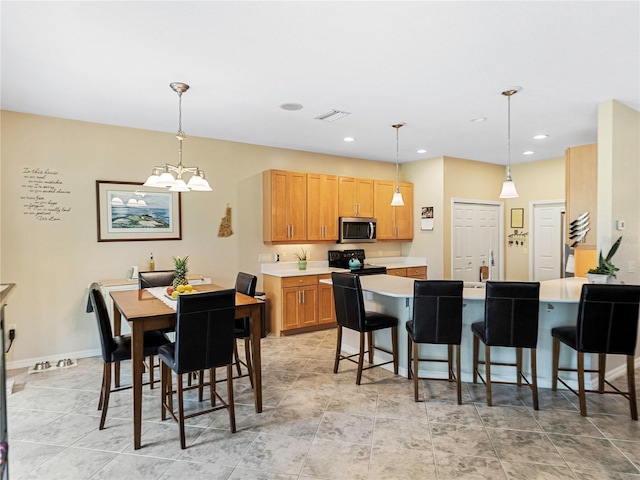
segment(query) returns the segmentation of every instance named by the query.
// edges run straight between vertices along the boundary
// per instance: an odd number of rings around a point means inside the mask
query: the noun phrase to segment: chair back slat
[[[417,343],[452,344],[461,344],[463,299],[463,282],[450,280],[415,280],[414,285],[413,314],[413,340]]]
[[[156,271],[149,271],[139,272],[138,276],[139,282],[138,281],[139,289],[163,286],[171,286],[176,276],[174,270],[158,270]]]
[[[360,280],[357,275],[347,274],[332,272],[332,278],[336,320],[339,325],[354,330],[362,332],[366,330],[366,316]]]
[[[183,373],[212,368],[232,363],[234,336],[235,299],[235,289],[217,291],[178,296],[175,351],[175,372]]]
[[[638,332],[638,320],[640,301],[640,286],[630,285],[585,284],[582,288],[577,321],[577,345],[578,351],[596,353],[635,355]]]
[[[539,282],[486,282],[485,315],[484,322],[486,345],[493,346],[501,346],[527,348],[536,348],[538,332],[539,300],[539,294],[540,286]]]
[[[238,272],[236,279],[235,290],[240,293],[253,297],[255,294],[257,282],[257,277],[253,275],[243,272]]]

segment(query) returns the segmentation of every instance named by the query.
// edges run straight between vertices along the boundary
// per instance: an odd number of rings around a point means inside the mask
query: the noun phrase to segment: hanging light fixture
[[[169,164],[153,167],[152,173],[144,184],[144,186],[152,187],[167,188],[171,191],[185,192],[190,190],[197,191],[213,191],[205,178],[204,172],[197,167],[184,167],[182,163],[182,143],[186,135],[182,130],[181,111],[182,94],[189,89],[189,85],[179,82],[174,82],[169,85],[179,95],[179,120],[178,131],[175,137],[179,140],[178,157],[178,165],[176,166]],[[187,184],[182,177],[186,173],[193,174]]]
[[[503,183],[502,190],[500,194],[500,198],[518,198],[519,196],[516,189],[515,184],[511,176],[511,133],[510,106],[511,96],[522,90],[522,87],[511,87],[511,88],[502,92],[502,95],[507,96],[508,100],[508,139],[507,143],[508,149],[508,162],[506,179]]]
[[[401,127],[404,126],[404,123],[400,123],[391,126],[396,129],[396,177],[395,192],[393,195],[390,206],[404,206],[404,202],[401,194],[399,188],[399,153],[398,132]]]

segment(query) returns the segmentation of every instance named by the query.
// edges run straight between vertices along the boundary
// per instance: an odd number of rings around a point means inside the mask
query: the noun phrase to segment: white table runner
[[[161,301],[174,310],[177,310],[177,299],[171,299],[166,296],[166,286],[161,287],[151,287],[144,289],[146,290]]]

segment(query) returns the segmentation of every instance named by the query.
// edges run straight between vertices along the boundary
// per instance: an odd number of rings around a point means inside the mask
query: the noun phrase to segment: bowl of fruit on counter
[[[176,300],[180,294],[188,294],[197,293],[197,292],[190,283],[185,285],[178,285],[177,287],[167,286],[165,296],[174,300]]]

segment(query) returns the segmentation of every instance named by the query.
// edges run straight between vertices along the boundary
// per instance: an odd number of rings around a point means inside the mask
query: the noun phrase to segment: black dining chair
[[[156,270],[152,271],[141,271],[138,275],[138,289],[166,286],[172,285],[175,278],[175,270]],[[157,366],[159,369],[159,364],[156,364],[154,356],[149,356],[149,365],[150,387],[152,389],[155,382],[154,377],[154,370]],[[162,330],[166,333],[170,333],[174,332],[174,328],[167,328]]]
[[[576,325],[556,327],[551,330],[553,341],[553,357],[552,390],[556,391],[558,380],[579,397],[580,412],[582,416],[587,416],[586,393],[620,394],[629,400],[631,419],[638,420],[634,366],[638,332],[638,321],[640,301],[640,286],[633,285],[585,284],[582,288]],[[627,379],[628,391],[622,391],[605,379],[606,356],[611,354],[626,355]],[[560,342],[577,351],[577,368],[559,367]],[[577,372],[578,392],[573,389],[558,375],[558,371]],[[598,354],[598,369],[585,369],[584,353]],[[585,388],[585,373],[598,373],[598,390]],[[605,391],[605,384],[611,388]]]
[[[251,356],[251,326],[249,318],[241,318],[235,320],[235,331],[234,329],[235,339],[244,339],[245,362],[241,361],[238,354],[237,344],[234,341],[234,352],[235,364],[238,376],[235,378],[240,378],[248,375],[250,380],[251,385],[253,388],[253,368]],[[256,293],[257,277],[253,275],[243,272],[239,272],[236,278],[235,291],[253,297]],[[242,373],[241,365],[244,365],[247,370],[247,374]]]
[[[102,356],[104,362],[100,397],[97,410],[102,410],[99,429],[104,429],[105,422],[111,393],[131,388],[131,385],[117,388],[111,388],[111,366],[115,363],[131,359],[131,335],[122,335],[114,336],[104,298],[101,292],[99,284],[93,283],[89,289],[89,302],[97,320]],[[160,329],[144,332],[144,357],[158,354],[159,347],[171,343],[169,339]]]
[[[418,280],[414,281],[413,311],[412,320],[406,321],[408,364],[408,378],[413,379],[414,387],[414,398],[417,403],[419,399],[418,389],[419,379],[430,380],[456,381],[458,405],[462,403],[460,354],[461,335],[462,331],[463,291],[463,282],[452,280]],[[448,366],[448,374],[447,378],[419,376],[419,362],[446,362]],[[447,359],[419,356],[419,344],[434,344],[447,345],[448,349]],[[453,351],[454,347],[456,351],[456,371],[453,370]]]
[[[340,360],[348,360],[358,364],[356,384],[360,385],[363,371],[368,369],[394,363],[394,374],[398,374],[397,318],[383,313],[365,311],[362,290],[359,275],[331,272],[337,325],[337,341],[334,368],[334,373],[338,373],[339,364]],[[359,353],[351,355],[345,355],[341,353],[342,335],[343,327],[359,332],[360,338]],[[391,329],[392,343],[392,350],[374,344],[373,337],[373,332],[389,328]],[[373,365],[374,349],[392,355],[392,360]],[[367,353],[370,366],[363,367],[365,353]],[[367,350],[365,350],[365,333],[367,337]],[[352,357],[358,357],[357,363]]]
[[[176,277],[175,270],[158,270],[154,271],[143,271],[139,272],[138,277],[139,282],[138,283],[139,289],[172,285]]]
[[[177,304],[176,341],[159,348],[158,353],[161,360],[162,396],[161,418],[165,421],[167,413],[179,424],[181,449],[186,448],[184,423],[186,419],[226,408],[229,414],[231,432],[236,432],[233,389],[233,346],[235,342],[234,328],[235,306],[235,289],[225,290],[178,296]],[[186,415],[184,411],[184,392],[195,389],[201,389],[209,385],[211,408]],[[215,369],[226,365],[227,399],[226,402],[216,391]],[[201,384],[185,387],[182,375],[209,370],[209,381],[205,383],[201,374]],[[177,393],[178,411],[173,410],[173,393]],[[177,376],[177,386],[174,392],[172,382],[172,370]],[[216,404],[216,400],[220,400],[220,405]]]
[[[484,321],[471,324],[473,335],[473,382],[477,383],[478,375],[485,384],[487,405],[492,407],[492,398],[491,387],[492,383],[522,385],[522,379],[532,391],[534,409],[538,411],[537,367],[536,352],[538,333],[539,295],[540,286],[539,282],[507,282],[487,281],[486,286]],[[498,381],[491,381],[491,364],[495,365],[516,367],[516,382]],[[516,351],[516,363],[496,362],[491,362],[490,349],[492,347],[514,347]],[[522,352],[523,347],[530,350],[531,380],[529,381],[523,373],[523,365]],[[479,361],[479,340],[485,344],[485,361]],[[483,378],[478,369],[479,364],[485,365],[485,378]]]

